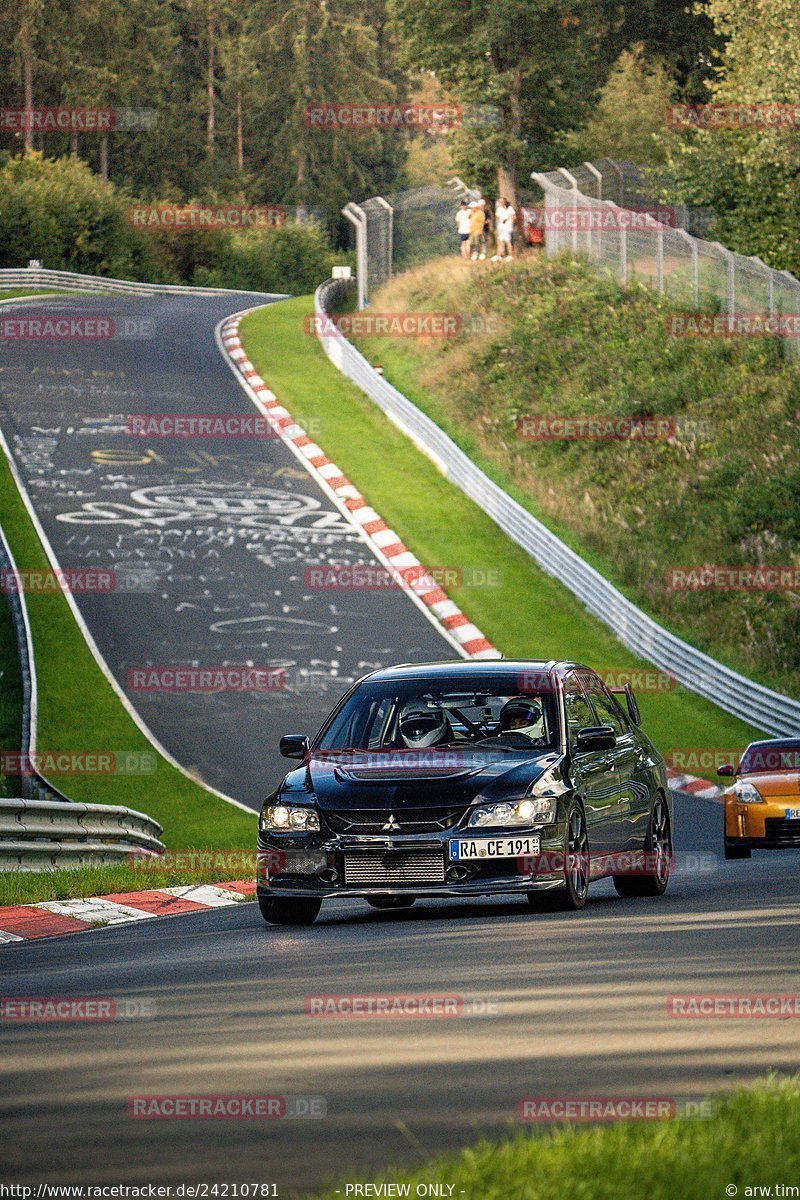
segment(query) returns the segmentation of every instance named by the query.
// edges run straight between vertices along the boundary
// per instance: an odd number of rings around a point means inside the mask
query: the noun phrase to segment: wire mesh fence
[[[455,216],[460,200],[478,200],[480,192],[470,188],[458,178],[454,178],[442,187],[430,186],[406,190],[385,197],[373,197],[358,204],[348,204],[342,212],[353,227],[357,253],[358,305],[363,308],[377,289],[390,278],[393,271],[404,270],[437,256],[451,252],[457,247]]]
[[[566,253],[585,258],[591,265],[615,275],[621,282],[639,281],[669,297],[675,306],[675,331],[680,332],[689,324],[679,309],[720,314],[724,319],[715,324],[714,331],[731,334],[765,331],[781,337],[792,356],[800,356],[800,282],[788,272],[775,270],[758,258],[741,255],[696,234],[708,228],[709,212],[680,206],[672,207],[651,197],[659,183],[632,164],[606,159],[531,176],[544,192],[543,225],[548,256]]]

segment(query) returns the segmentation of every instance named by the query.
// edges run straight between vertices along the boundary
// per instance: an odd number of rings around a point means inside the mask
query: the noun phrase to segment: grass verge
[[[622,1123],[606,1126],[560,1128],[552,1133],[521,1135],[505,1142],[482,1142],[456,1156],[433,1158],[416,1171],[381,1174],[379,1182],[408,1185],[410,1189],[387,1194],[417,1196],[417,1185],[443,1184],[442,1194],[473,1200],[610,1200],[707,1200],[711,1197],[777,1195],[776,1182],[794,1185],[800,1173],[800,1089],[797,1078],[783,1081],[772,1080],[748,1090],[740,1090],[717,1102],[715,1115],[707,1119],[678,1118],[664,1121]],[[334,1200],[343,1190],[323,1192],[317,1200]]]
[[[522,549],[502,534],[488,516],[444,478],[428,458],[386,418],[376,406],[329,363],[317,341],[304,333],[304,320],[313,310],[312,297],[302,297],[271,306],[245,318],[240,331],[249,359],[293,415],[314,432],[315,439],[429,569],[453,567],[462,572],[462,583],[449,589],[452,598],[506,656],[526,659],[575,657],[606,671],[647,670],[566,588],[540,570]],[[664,753],[741,748],[757,732],[691,692],[665,690],[660,675],[654,691],[639,691],[645,726]],[[471,569],[494,575],[496,586],[486,586]],[[443,657],[450,657],[450,650],[442,643]]]
[[[193,884],[221,883],[226,880],[255,878],[255,852],[235,851],[197,853],[194,857],[195,867],[151,866],[151,860],[137,860],[137,865],[125,863],[94,867],[84,867],[36,872],[7,872],[0,875],[0,905],[15,905],[148,890]],[[182,857],[187,861],[193,861],[188,853]],[[2,925],[2,907],[0,907],[0,925]]]
[[[121,702],[92,655],[62,593],[27,596],[37,670],[39,703],[38,747],[57,751],[149,752],[155,759],[155,772],[145,775],[73,775],[65,779],[54,775],[51,781],[75,801],[123,805],[147,813],[164,826],[163,840],[171,851],[252,849],[257,819],[214,795],[156,754]],[[0,904],[50,898],[90,895],[105,889],[109,870],[114,872],[114,891],[154,886],[155,872],[123,866],[41,873],[0,873]],[[4,455],[0,454],[0,507],[5,532],[19,571],[44,571],[50,565],[14,481]],[[165,871],[161,885],[199,882],[197,870],[177,865]],[[200,872],[202,879],[243,877],[239,860],[227,871],[218,867]]]
[[[510,265],[439,260],[395,278],[372,299],[376,312],[450,312],[476,316],[475,332],[452,337],[360,338],[358,346],[371,362],[380,362],[388,379],[437,422],[482,469],[641,607],[685,639],[752,678],[795,696],[800,688],[797,588],[726,590],[710,588],[677,590],[667,584],[670,571],[715,564],[723,567],[796,566],[800,559],[800,438],[800,365],[786,360],[782,343],[769,337],[675,337],[668,334],[669,312],[686,307],[635,282],[625,287],[579,263],[533,256]],[[553,417],[664,418],[672,422],[673,435],[622,441],[587,438],[540,440],[531,432]]]
[[[67,289],[25,288],[18,289],[0,289],[0,302],[13,299],[45,295],[67,295],[72,294]]]

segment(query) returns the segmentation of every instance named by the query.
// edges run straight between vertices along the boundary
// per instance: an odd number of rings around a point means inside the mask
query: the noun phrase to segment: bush
[[[207,243],[202,260],[195,266],[191,279],[192,284],[198,285],[271,292],[309,293],[330,275],[334,261],[341,261],[341,256],[334,253],[323,229],[315,223],[288,225],[255,231],[203,235]]]
[[[0,267],[24,267],[31,258],[40,259],[46,268],[147,282],[183,283],[257,291],[308,293],[330,274],[334,261],[341,261],[341,255],[336,255],[323,228],[315,223],[245,231],[166,230],[157,232],[132,227],[127,216],[135,201],[127,193],[102,180],[83,161],[66,158],[50,160],[37,154],[0,160]]]
[[[174,277],[167,262],[159,262],[152,246],[128,224],[127,211],[131,200],[93,173],[86,163],[68,158],[49,160],[34,152],[26,157],[12,157],[0,167],[0,267],[24,267],[31,258],[39,259],[48,268],[136,280],[169,281]]]

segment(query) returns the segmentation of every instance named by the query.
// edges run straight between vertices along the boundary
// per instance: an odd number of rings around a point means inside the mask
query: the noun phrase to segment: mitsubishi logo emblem
[[[382,827],[382,831],[395,831],[401,828],[394,815],[395,814],[390,813],[388,820]]]

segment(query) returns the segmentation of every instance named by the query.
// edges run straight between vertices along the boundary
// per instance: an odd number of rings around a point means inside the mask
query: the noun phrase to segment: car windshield
[[[738,767],[737,774],[796,771],[800,771],[800,739],[787,739],[752,745],[747,748]]]
[[[509,753],[553,749],[558,745],[557,705],[548,679],[532,690],[524,690],[525,679],[514,676],[450,682],[446,679],[366,682],[357,689],[316,739],[313,751],[410,751],[495,750]]]

